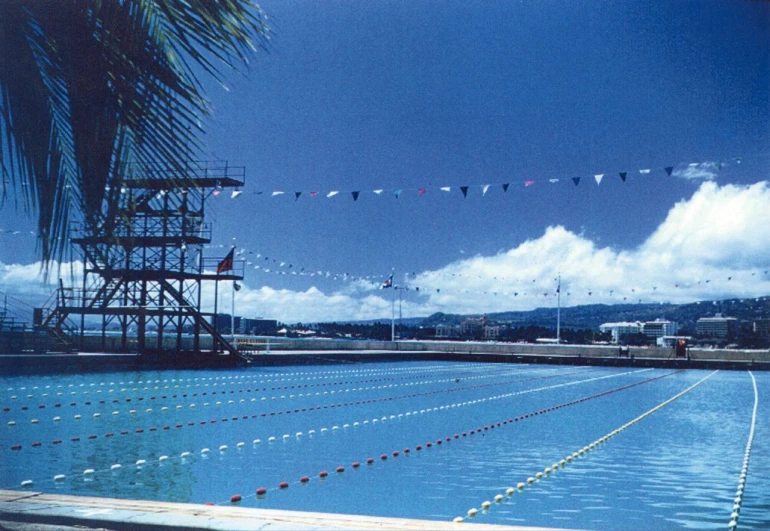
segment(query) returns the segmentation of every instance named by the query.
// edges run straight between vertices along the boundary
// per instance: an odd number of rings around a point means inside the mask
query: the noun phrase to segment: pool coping
[[[501,525],[465,522],[461,523],[413,519],[251,508],[238,506],[209,506],[196,504],[51,494],[29,491],[0,490],[0,521],[11,521],[17,523],[70,526],[138,531],[149,530],[183,530],[248,531],[260,530],[275,531],[301,530],[383,530],[404,531],[417,530],[520,531],[556,531],[551,528]]]

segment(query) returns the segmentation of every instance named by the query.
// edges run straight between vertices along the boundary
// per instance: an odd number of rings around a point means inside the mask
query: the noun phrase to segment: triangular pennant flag
[[[468,187],[469,186],[460,186],[460,189],[464,197],[467,197]]]
[[[502,186],[504,192],[508,192],[507,191],[509,187],[509,183],[503,183]]]
[[[650,169],[640,169],[639,172],[641,174],[645,174],[645,175],[650,173]]]
[[[627,172],[620,172],[619,175],[623,182],[626,182]]]
[[[242,194],[242,191],[236,188],[236,189],[232,191],[231,195],[231,199],[233,199],[237,197]]]
[[[310,194],[311,197],[315,197],[320,193],[317,191],[311,191]]]
[[[487,192],[490,186],[490,185],[486,184],[488,185],[482,185],[482,196],[484,196]]]
[[[598,186],[601,182],[604,176],[604,174],[595,174],[594,177]]]
[[[524,185],[526,186],[524,187],[528,187],[535,184],[535,181],[533,180],[528,180],[530,181],[525,181]]]
[[[373,190],[374,193],[378,195],[382,194],[383,190],[381,189],[376,189],[378,190]]]
[[[403,190],[401,189],[399,189],[394,191],[394,196],[397,198],[399,198]]]
[[[550,181],[549,182],[553,184],[560,182],[558,178],[552,178],[548,180]]]
[[[218,197],[220,195],[221,191],[221,189],[215,189],[212,193],[212,194],[214,197]]]
[[[282,191],[273,191],[271,195],[273,197],[284,194],[284,192]]]
[[[334,196],[340,193],[338,192],[340,191],[330,191],[327,195],[326,197],[329,198]]]
[[[672,175],[673,167],[674,166],[668,166],[670,167],[665,167],[665,170],[669,177],[670,176]]]
[[[355,191],[351,192],[352,197],[354,201],[357,201],[358,198],[360,193],[359,191]]]
[[[295,201],[301,196],[302,192],[295,192]]]
[[[451,192],[451,187],[447,186],[443,187],[441,187],[440,190],[446,192]]]
[[[421,196],[425,194],[427,190],[427,188],[419,188],[418,190],[418,194]]]
[[[576,187],[577,185],[578,187],[581,177],[573,177],[572,180]]]

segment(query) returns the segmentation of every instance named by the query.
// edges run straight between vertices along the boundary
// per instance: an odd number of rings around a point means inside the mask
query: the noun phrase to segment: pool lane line
[[[362,384],[389,381],[398,381],[402,383],[374,386],[366,386],[362,390],[369,390],[384,389],[395,386],[399,387],[417,385],[427,385],[436,383],[456,381],[459,377],[453,377],[411,382],[404,382],[403,379],[389,378],[362,380],[358,382],[352,381],[327,382],[315,384],[306,384],[272,387],[237,389],[237,393],[264,392],[288,390],[306,388],[315,388],[348,385],[358,386]],[[115,398],[88,400],[80,403],[81,406],[92,406],[111,404],[129,403],[133,400],[140,402],[146,400],[168,400],[180,398],[191,398],[200,396],[229,395],[236,394],[236,390],[223,389],[219,390],[188,393],[184,392],[170,395],[160,395],[159,399],[156,395],[126,397],[121,399]],[[513,371],[505,374],[500,374],[464,376],[463,380],[474,380],[513,375],[517,374]],[[53,405],[39,404],[37,409],[52,408],[56,409],[64,407],[64,403],[54,403]],[[28,411],[31,406],[27,405],[22,405],[18,407],[22,411]],[[4,413],[12,411],[10,406],[1,406]],[[67,406],[72,407],[78,406],[78,402],[70,402]],[[425,375],[408,376],[405,378],[421,378]],[[337,392],[349,392],[346,390],[340,390]],[[310,392],[305,396],[311,396]]]
[[[645,372],[653,369],[641,369],[643,370],[630,371],[615,375],[603,376],[575,382],[570,382],[537,388],[480,399],[445,405],[403,413],[397,415],[383,416],[380,419],[374,418],[370,421],[372,426],[380,421],[395,420],[401,418],[413,416],[444,410],[473,405],[502,398],[557,388],[578,383],[584,383],[614,376],[633,374],[641,372]],[[615,392],[663,378],[682,371],[680,370],[623,386],[587,397],[580,399],[576,399],[570,402],[542,410],[506,420],[497,423],[498,427],[509,422],[517,422],[536,415],[556,409]],[[490,426],[485,426],[470,430],[471,436],[478,432],[489,430]],[[369,425],[369,420],[365,420],[361,422],[353,422],[353,428]],[[33,480],[29,479],[22,482],[22,487],[30,487],[34,484]],[[263,442],[260,438],[252,440],[252,447],[256,447]],[[219,446],[220,455],[226,452],[229,447],[223,444]],[[245,447],[246,442],[240,441],[234,446],[239,450]],[[201,455],[208,455],[212,451],[207,447],[200,450]],[[268,445],[280,440],[276,437],[272,436],[267,439]],[[317,433],[313,428],[306,433],[310,438]],[[285,434],[281,437],[281,441],[285,441],[292,438],[289,434]],[[144,459],[138,459],[137,464],[142,463],[153,462],[153,459],[148,460]],[[112,465],[111,471],[121,468],[121,464],[117,463]],[[304,434],[298,431],[294,439],[299,441]],[[189,452],[183,452],[180,457],[188,457],[193,453]],[[351,425],[349,424],[343,424],[343,434]],[[318,431],[322,434],[330,430],[324,427]],[[332,426],[332,432],[338,430],[340,426]],[[420,451],[423,447],[418,444],[415,450]],[[433,445],[429,441],[425,446],[429,448]],[[94,469],[86,469],[86,472],[94,473]],[[468,432],[463,432],[461,437],[466,437]],[[168,458],[168,456],[161,454],[160,458]],[[10,490],[17,487],[16,486],[7,486]],[[153,427],[149,431],[157,431],[157,428]],[[63,480],[66,476],[63,474],[55,476],[61,476]],[[33,446],[39,446],[39,443],[33,443]],[[441,445],[440,440],[437,440],[437,445]],[[460,438],[456,433],[454,438]],[[491,429],[495,427],[493,422]],[[449,441],[450,437],[445,438]]]
[[[216,386],[221,382],[222,386],[231,385],[236,385],[235,381],[226,380],[238,380],[237,385],[246,382],[254,382],[261,378],[260,383],[279,382],[278,377],[296,375],[300,378],[289,378],[288,381],[329,379],[339,377],[350,377],[357,375],[368,377],[379,375],[390,375],[397,376],[407,372],[441,373],[466,368],[483,368],[483,364],[463,364],[454,367],[436,366],[413,368],[401,368],[375,369],[364,371],[331,371],[292,373],[283,373],[256,375],[252,377],[245,375],[225,377],[194,378],[182,379],[146,380],[111,382],[107,385],[105,382],[93,383],[68,384],[66,388],[61,384],[52,389],[49,384],[43,388],[36,386],[22,386],[17,388],[9,387],[6,392],[34,390],[84,388],[91,390],[91,388],[130,385],[146,385],[156,383],[208,382],[215,381],[212,385]],[[184,388],[200,387],[200,384],[187,384]],[[33,398],[37,395],[27,394],[25,398]],[[119,392],[127,392],[128,388],[122,388]],[[156,386],[152,389],[159,390],[162,386]],[[9,397],[14,400],[20,398],[17,396]],[[171,386],[167,385],[163,389],[171,389]],[[88,390],[80,392],[84,394],[89,394]],[[107,392],[115,392],[114,387]],[[102,389],[98,389],[96,393],[101,393]],[[181,388],[178,384],[173,388]],[[148,386],[143,390],[150,390]],[[202,384],[207,387],[211,384]],[[138,387],[132,388],[135,392]],[[422,377],[418,375],[409,377]],[[48,396],[44,392],[43,397]],[[272,378],[264,380],[269,376]],[[70,392],[76,394],[79,392]]]
[[[699,381],[630,421],[603,436],[546,468],[541,472],[537,472],[534,477],[530,475],[525,481],[519,482],[515,487],[508,487],[504,493],[495,495],[494,500],[497,505],[505,499],[509,498],[515,493],[524,490],[527,485],[531,485],[548,477],[553,473],[585,455],[610,439],[688,393],[720,371],[716,370]],[[489,500],[481,503],[481,512],[488,512],[493,505]],[[472,508],[467,511],[467,518],[473,518],[479,514],[479,509]],[[464,521],[465,517],[459,516],[452,521],[459,523]]]
[[[579,380],[497,395],[464,402],[462,405],[471,405],[483,402],[508,398],[525,394],[558,388],[648,371],[653,368],[642,369]],[[396,400],[440,393],[448,391],[428,391],[430,392],[419,393],[342,403],[296,409],[294,413],[373,403]],[[131,433],[139,434],[158,430],[154,425],[146,429],[138,427],[131,432],[125,429],[118,432],[121,436]],[[185,425],[189,427],[216,424],[218,419],[189,421]],[[242,416],[241,420],[254,419],[276,415],[275,411]],[[553,376],[543,376],[545,377],[514,380],[517,382],[549,378]],[[21,444],[16,444],[9,447],[13,451],[19,451],[23,448]],[[221,422],[235,421],[239,420],[239,416],[235,416],[230,419],[223,417]],[[64,443],[63,439],[52,439],[51,444],[56,445]],[[292,414],[291,410],[277,411],[277,415]],[[42,442],[36,441],[31,443],[31,447],[42,447]],[[77,436],[70,438],[70,442],[80,442],[82,437]],[[100,438],[95,434],[89,434],[86,439],[92,440]],[[106,432],[103,437],[109,438],[114,436],[116,432]],[[178,422],[173,426],[177,428],[183,428],[185,424]],[[486,385],[465,387],[464,389],[475,389]],[[162,430],[170,430],[171,425],[165,425]],[[461,390],[458,388],[451,388],[452,391]],[[436,406],[433,410],[438,410],[441,408]],[[419,412],[424,413],[425,409]],[[416,409],[413,413],[417,413]]]
[[[493,386],[537,380],[556,378],[566,376],[563,374],[527,378],[502,382],[461,387],[454,387],[420,393],[413,393],[379,398],[322,405],[294,409],[293,413],[308,412],[324,409],[390,401],[429,395],[477,389]],[[292,409],[255,414],[229,417],[222,417],[221,422],[245,420],[285,414],[292,414]],[[585,380],[574,381],[556,385],[555,387],[561,387],[634,373],[653,369],[641,369],[641,370],[592,378]],[[203,420],[178,422],[173,425],[177,428],[190,427],[217,423],[219,419]],[[548,386],[535,389],[511,393],[480,399],[483,401],[504,398],[521,394],[554,388],[554,386]],[[136,428],[132,433],[142,433],[146,431],[156,431],[156,427],[152,426],[148,428]],[[14,444],[9,448],[14,451],[22,450],[23,446],[19,444]],[[53,439],[50,443],[55,445],[64,443],[63,439]],[[70,438],[70,442],[80,442],[82,438],[77,436]],[[32,447],[39,447],[43,445],[40,441],[36,441],[31,444]],[[91,434],[86,437],[91,440],[99,438],[97,434]],[[103,437],[113,437],[116,432],[106,432]],[[127,435],[132,432],[126,430],[121,430],[119,435]],[[9,428],[17,424],[13,421],[8,423]],[[169,424],[163,427],[165,431],[171,428]],[[154,411],[151,407],[144,412],[150,413]],[[102,414],[94,414],[94,418],[100,418]],[[135,414],[136,410],[131,410],[128,415]],[[76,414],[74,419],[78,420],[82,417]],[[568,374],[580,373],[586,371],[576,371]],[[202,407],[208,407],[209,403],[204,403]],[[218,401],[215,406],[222,405]],[[240,403],[246,403],[243,399]],[[161,408],[161,412],[165,410]]]
[[[429,441],[423,444],[414,445],[414,451],[419,452],[441,446],[446,442],[447,443],[479,433],[514,423],[543,414],[605,396],[668,377],[679,373],[684,370],[679,370],[622,386],[576,399],[550,407],[500,421],[444,437],[437,438],[435,442]],[[261,499],[270,492],[284,490],[293,484],[307,484],[312,476],[304,475],[297,481],[293,482],[281,481],[277,487],[270,488],[266,487],[260,487],[256,489],[254,494],[245,496],[238,494],[231,496],[229,503],[238,503],[244,499],[254,497]],[[400,450],[382,453],[379,458],[369,457],[361,461],[353,461],[351,467],[356,470],[361,466],[361,462],[365,462],[370,467],[377,462],[387,462],[391,457],[395,459],[401,456],[408,456],[413,451],[408,447]],[[324,469],[317,475],[321,479],[326,479],[330,474]],[[345,467],[341,465],[335,468],[337,474],[344,473]],[[229,502],[221,502],[217,504],[223,504]]]
[[[225,388],[214,390],[203,390],[199,392],[192,392],[190,397],[214,395],[224,395],[247,392],[263,392],[287,390],[305,388],[315,388],[348,385],[358,386],[362,384],[388,381],[401,382],[395,385],[401,386],[420,385],[455,380],[460,377],[454,375],[447,378],[424,380],[417,382],[406,382],[402,380],[425,378],[425,374],[409,376],[405,375],[398,378],[382,378],[353,381],[340,381],[266,387],[257,386],[252,388],[244,389],[229,389]],[[120,398],[94,398],[92,403],[90,395],[81,405],[89,405],[105,404],[109,401],[112,405],[124,402],[151,400],[157,400],[155,395],[135,396]],[[466,380],[473,380],[505,376],[520,375],[520,371],[509,371],[500,373],[465,376],[461,377]],[[182,391],[170,395],[172,400],[180,397],[187,398],[190,393]],[[54,403],[53,405],[39,404],[36,408],[43,409],[49,407],[58,408],[62,407],[63,403]],[[19,406],[19,410],[26,411],[35,407],[26,403]],[[10,405],[0,406],[2,412],[11,412]],[[389,386],[368,386],[364,389],[381,389]],[[63,394],[57,393],[56,397],[51,398],[63,398]],[[168,399],[166,394],[160,394],[161,399]],[[78,402],[71,402],[68,406],[77,406]],[[111,388],[103,397],[114,392]],[[153,391],[146,387],[141,390]],[[78,394],[72,391],[71,396]],[[134,392],[140,388],[133,388]],[[28,395],[29,399],[34,395]],[[121,388],[120,392],[126,390]]]
[[[744,492],[744,488],[749,467],[751,451],[755,432],[756,418],[758,406],[758,391],[755,378],[752,372],[747,371],[752,380],[754,395],[754,403],[752,413],[750,429],[745,451],[742,469],[740,475],[728,528],[731,530],[737,529]]]

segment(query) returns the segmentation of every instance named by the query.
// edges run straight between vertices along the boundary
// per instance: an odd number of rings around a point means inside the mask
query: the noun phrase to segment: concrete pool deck
[[[770,351],[737,351],[702,349],[691,349],[689,359],[673,357],[670,349],[632,347],[626,355],[621,357],[617,347],[502,344],[498,343],[434,342],[378,342],[304,341],[271,344],[270,350],[250,353],[250,367],[264,366],[317,365],[370,362],[438,361],[624,367],[644,367],[677,369],[770,370]],[[203,361],[196,363],[177,363],[180,358],[164,360],[143,357],[137,354],[96,353],[63,354],[0,354],[0,375],[84,373],[122,371],[223,368],[217,364],[209,366]]]
[[[192,504],[48,494],[39,492],[0,490],[0,529],[31,531],[35,529],[64,529],[153,530],[162,531],[183,530],[250,531],[371,530],[416,531],[420,530],[517,531],[548,531],[548,528],[535,527],[495,525],[465,522],[459,523],[438,521],[364,516],[341,514],[275,510],[240,507],[236,505],[226,506],[210,506]]]

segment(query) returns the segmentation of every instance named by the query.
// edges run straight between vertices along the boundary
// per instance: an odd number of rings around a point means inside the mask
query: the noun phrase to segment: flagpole
[[[232,288],[231,307],[231,344],[235,345],[235,285],[236,283],[235,276],[233,276]],[[235,242],[235,238],[233,238],[233,251],[236,247]],[[235,274],[235,271],[232,273]]]
[[[395,271],[393,267],[391,277],[391,287],[393,288],[392,293],[392,308],[391,331],[391,341],[395,341],[395,295],[396,287],[394,283],[393,284],[394,274]]]
[[[219,274],[217,271],[217,277],[215,283],[215,294],[214,315],[213,319],[214,323],[214,327],[215,335],[213,338],[213,345],[212,345],[215,355],[218,354],[218,343],[217,339],[218,331],[218,292]]]
[[[561,279],[560,272],[558,276],[557,293],[557,344],[560,344],[560,309]]]

